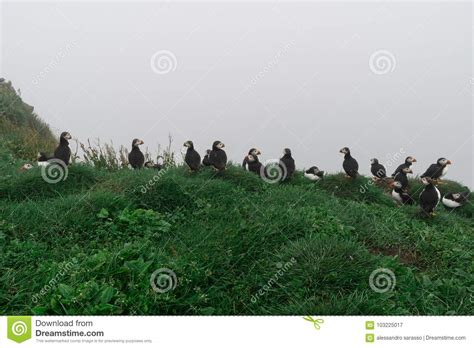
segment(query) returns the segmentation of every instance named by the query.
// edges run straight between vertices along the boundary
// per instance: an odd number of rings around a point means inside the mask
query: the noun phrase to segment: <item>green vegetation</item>
[[[17,157],[27,159],[35,159],[39,150],[53,152],[56,141],[48,125],[41,120],[33,111],[33,107],[23,102],[21,98],[10,82],[6,82],[4,79],[0,79],[0,130],[1,146],[6,148]]]
[[[151,169],[137,171],[127,170],[111,147],[103,151],[87,147],[88,163],[69,166],[67,179],[54,185],[43,180],[40,167],[21,173],[17,169],[39,149],[53,141],[49,129],[19,100],[13,109],[5,108],[5,102],[15,91],[10,88],[1,98],[2,115],[1,134],[6,140],[0,146],[0,314],[258,314],[385,315],[468,315],[474,313],[474,201],[452,212],[440,206],[436,217],[429,219],[421,217],[417,206],[396,206],[384,190],[363,177],[351,181],[340,174],[327,176],[318,183],[307,181],[300,172],[287,183],[270,184],[234,165],[221,174],[207,168],[197,173],[190,173],[183,167],[170,165],[161,172]],[[389,269],[396,276],[396,286],[389,291],[376,293],[368,283],[372,272],[382,268]],[[178,279],[175,288],[163,293],[155,292],[150,281],[152,274],[161,267],[172,270]],[[464,190],[458,183],[448,182],[440,187],[442,192]],[[17,148],[24,136],[39,140],[26,148]],[[413,179],[410,189],[416,198],[422,187]],[[165,152],[165,163],[174,164],[173,155],[168,148]],[[36,135],[41,128],[46,134]]]
[[[0,184],[0,306],[2,314],[302,314],[472,314],[474,310],[473,234],[472,203],[452,212],[440,207],[434,219],[421,218],[417,207],[397,207],[380,187],[370,185],[365,177],[352,182],[341,175],[333,175],[318,183],[306,181],[300,172],[289,184],[267,184],[253,174],[232,166],[222,174],[207,169],[193,175],[182,167],[170,168],[162,172],[151,170],[134,171],[121,169],[111,171],[84,165],[70,166],[67,180],[54,185],[42,180],[39,167],[24,173],[18,173],[15,166],[3,163]],[[178,280],[175,289],[165,293],[154,292],[150,284],[150,276],[155,270],[164,267],[174,270]],[[394,290],[379,294],[369,287],[369,275],[378,268],[389,268],[397,276]],[[461,188],[456,183],[450,182],[441,188]],[[67,263],[71,266],[61,273]]]

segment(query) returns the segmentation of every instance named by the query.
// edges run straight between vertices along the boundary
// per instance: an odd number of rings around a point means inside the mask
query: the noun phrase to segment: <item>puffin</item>
[[[22,165],[19,169],[20,172],[25,172],[34,168],[32,164],[28,163],[26,163]]]
[[[37,165],[41,167],[42,166],[46,166],[50,163],[48,161],[54,158],[54,157],[47,156],[46,153],[42,152],[39,152],[37,156]]]
[[[399,165],[391,176],[394,178],[403,168],[410,168],[413,163],[417,162],[417,160],[412,156],[408,156],[403,164]]]
[[[280,158],[279,165],[282,170],[283,175],[282,177],[282,181],[284,181],[292,176],[296,169],[294,159],[292,158],[292,154],[290,149],[289,148],[285,148],[283,152],[283,156]]]
[[[227,157],[226,152],[222,149],[226,146],[220,141],[215,141],[212,146],[212,149],[209,155],[209,159],[212,166],[217,170],[225,170],[227,162]]]
[[[425,172],[425,173],[421,175],[421,178],[430,178],[434,180],[438,180],[445,176],[447,172],[448,168],[447,166],[452,164],[452,162],[451,161],[443,157],[438,159],[436,163],[432,164]]]
[[[145,158],[139,147],[139,145],[140,145],[144,144],[143,140],[138,139],[134,139],[132,142],[132,149],[130,153],[128,155],[128,160],[130,165],[135,169],[140,169],[144,166]]]
[[[304,172],[304,177],[312,181],[317,181],[323,178],[324,174],[324,171],[321,171],[318,167],[314,166],[313,166]]]
[[[159,170],[163,169],[163,165],[158,163],[156,164],[155,164],[151,161],[147,161],[144,163],[144,167],[150,169],[154,169]]]
[[[185,157],[185,162],[189,167],[190,171],[195,171],[199,170],[201,163],[201,157],[198,152],[194,149],[194,145],[192,141],[188,140],[182,145],[187,148],[187,151]]]
[[[414,173],[413,172],[410,167],[405,167],[395,176],[394,180],[401,183],[403,191],[407,189],[409,183],[407,175],[410,174]]]
[[[387,176],[385,167],[381,164],[380,164],[378,159],[376,158],[374,158],[370,160],[371,162],[371,172],[376,180],[381,179],[385,179]]]
[[[211,151],[212,150],[208,149],[207,148],[206,153],[202,161],[202,165],[205,166],[211,166],[210,160],[209,157]]]
[[[248,165],[249,154],[250,155],[252,155],[252,158],[259,161],[258,156],[261,155],[261,151],[255,148],[251,148],[248,153],[244,158],[242,163],[242,167],[247,170],[252,171]]]
[[[71,154],[71,150],[69,146],[69,140],[72,138],[69,132],[62,132],[60,136],[60,141],[58,146],[55,150],[54,153],[54,158],[57,159],[61,160],[66,165],[68,165],[70,160]]]
[[[422,212],[425,216],[434,216],[434,210],[438,205],[441,199],[441,195],[439,190],[434,184],[434,180],[430,178],[426,177],[422,177],[421,180],[423,185],[425,186],[423,190],[420,195],[420,204]]]
[[[466,203],[470,194],[470,192],[460,192],[456,193],[449,193],[445,195],[442,199],[442,203],[448,208],[452,208],[452,209],[460,207]]]
[[[258,175],[261,175],[262,166],[263,166],[259,159],[257,155],[250,154],[246,156],[246,157],[244,160],[247,165],[248,171],[251,172],[252,172]]]
[[[357,177],[358,173],[359,166],[357,160],[352,157],[350,151],[349,147],[345,147],[340,150],[341,151],[339,152],[344,154],[343,168],[346,173],[348,177],[353,178]]]
[[[410,204],[408,205],[414,204],[414,201],[407,191],[404,190],[402,185],[399,181],[395,181],[390,185],[393,189],[391,195],[397,202],[404,204]]]

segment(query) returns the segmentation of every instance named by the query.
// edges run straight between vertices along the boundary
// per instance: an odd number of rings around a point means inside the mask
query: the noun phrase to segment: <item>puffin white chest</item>
[[[448,199],[444,197],[443,196],[442,202],[446,207],[451,208],[456,208],[461,206],[461,204],[455,201]]]
[[[320,177],[314,174],[310,173],[305,173],[304,176],[308,179],[312,181],[316,181],[320,179]]]
[[[402,198],[400,194],[394,190],[393,189],[392,194],[393,199],[394,199],[399,202],[402,202]]]
[[[442,177],[443,177],[447,174],[448,170],[448,166],[445,166],[442,171],[441,176]]]

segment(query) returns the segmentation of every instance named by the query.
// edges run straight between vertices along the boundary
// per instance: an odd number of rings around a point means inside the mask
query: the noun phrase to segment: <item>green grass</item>
[[[110,171],[80,165],[70,166],[67,181],[49,185],[41,177],[40,168],[22,174],[16,170],[20,163],[0,151],[0,314],[243,314],[404,315],[474,314],[474,242],[473,202],[451,212],[440,205],[436,218],[427,219],[420,216],[418,207],[397,207],[380,186],[372,185],[363,176],[352,182],[341,175],[329,175],[319,183],[307,182],[300,172],[287,184],[267,184],[253,174],[232,166],[222,174],[205,169],[198,173],[190,173],[182,167],[168,169],[164,172],[120,170]],[[155,270],[164,267],[174,270],[178,280],[175,290],[164,293],[153,292],[149,278]],[[369,275],[378,268],[388,268],[397,276],[394,290],[379,294],[369,287]],[[441,190],[461,189],[460,184],[449,182]],[[413,193],[420,188],[416,181],[411,181]]]
[[[45,151],[50,153],[54,150],[56,142],[55,138],[48,125],[35,114],[33,107],[23,102],[20,96],[10,82],[2,81],[0,84],[0,134],[1,142],[0,146],[7,149],[19,158],[32,159],[36,159],[38,151]]]

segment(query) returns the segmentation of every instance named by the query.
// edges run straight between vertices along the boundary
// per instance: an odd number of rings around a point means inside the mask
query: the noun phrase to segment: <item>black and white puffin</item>
[[[61,160],[66,165],[68,165],[70,160],[71,154],[71,150],[69,147],[69,140],[72,138],[69,132],[62,132],[60,136],[60,141],[58,147],[55,149],[54,154],[54,158],[57,159]]]
[[[22,165],[19,169],[20,172],[25,172],[34,168],[32,164],[28,163],[26,163]]]
[[[439,158],[436,163],[432,164],[426,171],[425,173],[421,175],[421,178],[425,177],[430,178],[434,180],[436,180],[440,179],[445,176],[448,170],[448,165],[452,164],[453,163],[449,160],[445,158]]]
[[[391,194],[392,198],[396,200],[398,202],[404,204],[414,204],[414,200],[413,199],[409,194],[408,192],[403,189],[402,183],[401,183],[397,181],[392,182],[390,185],[393,189]]]
[[[400,172],[395,176],[394,180],[401,183],[403,191],[404,190],[406,190],[408,186],[409,183],[407,174],[411,174],[414,172],[408,167],[403,167]]]
[[[258,156],[256,155],[250,154],[246,156],[245,160],[247,165],[248,171],[252,172],[261,176],[262,164],[259,160]]]
[[[201,163],[201,157],[198,152],[194,149],[194,145],[192,141],[189,140],[184,143],[184,147],[187,147],[187,151],[185,157],[185,162],[189,167],[190,171],[195,171],[199,170]]]
[[[321,171],[318,167],[314,166],[313,166],[304,172],[304,176],[308,179],[312,181],[317,181],[323,178],[324,174],[324,171]]]
[[[403,164],[399,165],[391,176],[394,178],[403,168],[410,168],[413,163],[417,162],[417,160],[412,156],[408,156]]]
[[[145,158],[144,154],[141,151],[139,147],[140,145],[144,144],[143,140],[138,139],[134,139],[132,142],[132,149],[128,155],[128,160],[130,165],[135,169],[140,169],[144,166]]]
[[[202,165],[205,166],[211,166],[211,163],[209,157],[211,151],[212,150],[208,149],[207,148],[206,153],[202,161]]]
[[[340,150],[341,151],[339,152],[344,154],[343,168],[346,173],[348,177],[354,178],[357,177],[358,173],[359,166],[357,160],[351,156],[350,149],[347,147],[345,147]]]
[[[296,170],[295,163],[294,159],[293,159],[291,151],[289,148],[285,148],[283,152],[283,156],[280,158],[279,165],[281,167],[283,175],[281,179],[283,181],[291,177],[295,171]]]
[[[226,146],[220,141],[215,141],[213,144],[212,149],[209,155],[209,159],[212,166],[217,170],[225,170],[227,162],[227,157],[226,152],[222,149]]]
[[[253,148],[249,150],[248,154],[244,159],[242,165],[243,168],[248,170],[249,171],[256,172],[257,169],[260,170],[261,164],[259,160],[258,156],[261,155],[261,151],[255,148]],[[250,163],[247,159],[252,158],[253,162]],[[252,155],[251,156],[251,157],[248,156]]]
[[[54,157],[47,156],[46,153],[42,152],[39,152],[37,156],[37,165],[41,167],[42,166],[46,166],[50,163],[48,161],[54,158]]]
[[[385,179],[387,176],[385,167],[381,164],[379,162],[377,158],[374,158],[370,160],[371,162],[371,172],[376,180],[381,179]]]
[[[448,208],[452,208],[452,209],[460,207],[465,204],[468,200],[470,193],[471,192],[459,192],[457,193],[449,193],[445,195],[442,199],[442,203]]]
[[[421,180],[423,185],[425,186],[423,190],[420,195],[420,204],[422,212],[425,216],[433,216],[435,208],[437,207],[441,199],[441,193],[435,185],[433,179],[424,176]]]
[[[144,163],[144,167],[150,169],[154,169],[159,170],[163,169],[163,164],[159,164],[159,163],[156,164],[151,161],[147,161]]]

